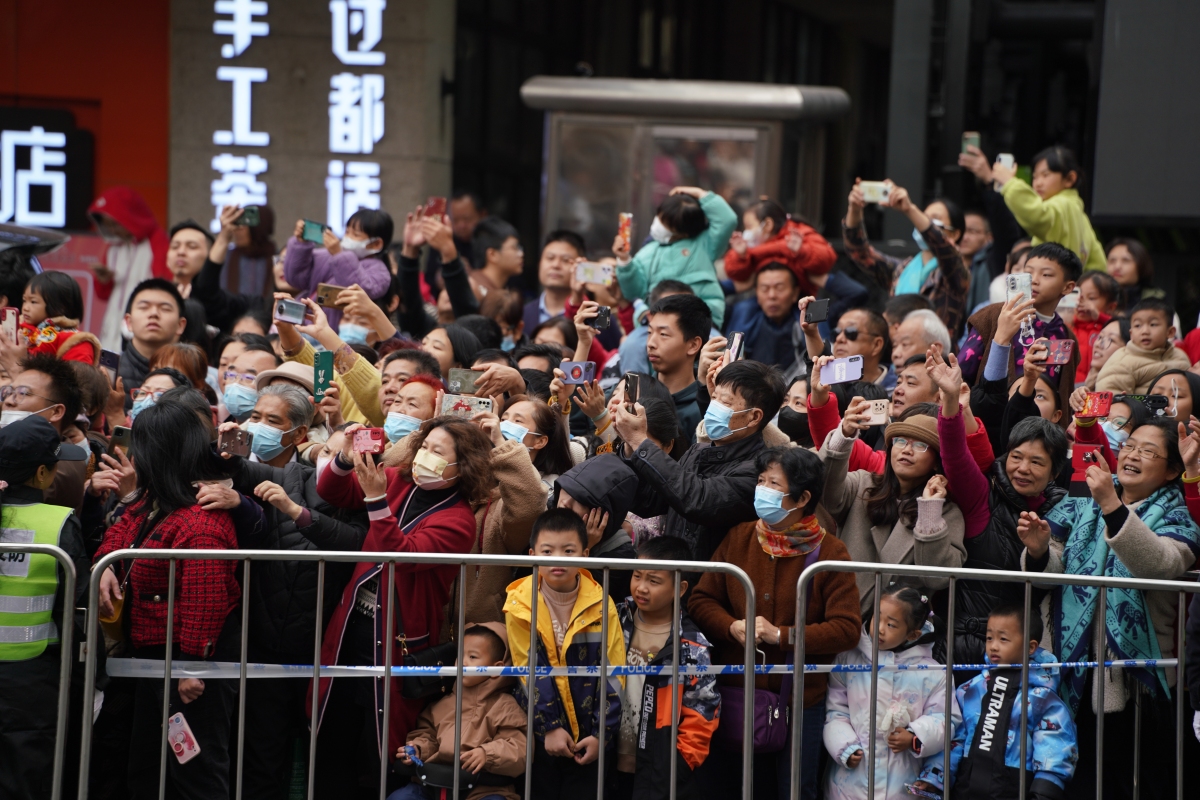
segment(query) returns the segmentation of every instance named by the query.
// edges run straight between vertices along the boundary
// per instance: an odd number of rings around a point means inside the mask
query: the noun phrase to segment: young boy
[[[989,615],[986,633],[986,656],[992,664],[1020,664],[1023,650],[1029,653],[1029,690],[1022,692],[1020,667],[986,670],[956,690],[956,699],[962,714],[962,722],[955,730],[951,744],[952,799],[1005,800],[1019,796],[1019,782],[1021,709],[1016,700],[1024,695],[1028,706],[1026,762],[1027,799],[1034,800],[1058,800],[1072,777],[1078,757],[1075,723],[1066,705],[1055,692],[1058,681],[1058,668],[1043,668],[1037,664],[1054,662],[1056,657],[1037,646],[1043,633],[1041,619],[1035,608],[1031,615],[1029,632],[1023,630],[1024,608],[1016,604],[998,606]],[[941,791],[943,786],[942,759],[935,759],[925,767],[915,788]]]
[[[598,672],[581,676],[537,677],[533,734],[536,738],[532,783],[533,797],[542,800],[585,800],[596,797],[599,725],[605,725],[606,744],[613,744],[619,727],[624,680],[599,676]],[[538,568],[537,645],[537,667],[599,667],[601,659],[600,646],[607,647],[609,665],[624,665],[626,654],[621,626],[612,599],[602,608],[602,588],[587,572],[575,567],[551,566]],[[542,557],[587,558],[587,527],[576,513],[563,507],[544,512],[532,526],[529,554]],[[531,637],[532,575],[509,584],[504,611],[514,666],[528,666]],[[601,642],[602,614],[608,614],[608,642]],[[518,700],[527,708],[526,678],[518,688]]]
[[[1170,304],[1158,299],[1146,299],[1133,306],[1130,317],[1130,339],[1126,345],[1112,354],[1098,374],[1095,391],[1110,391],[1116,394],[1144,394],[1149,390],[1155,377],[1167,369],[1188,370],[1191,365],[1185,352],[1174,346],[1175,329],[1172,324],[1174,310]]]
[[[495,776],[516,777],[524,773],[526,745],[526,716],[507,689],[512,678],[464,675],[462,683],[462,732],[459,763],[464,771],[477,775],[485,771]],[[449,764],[453,762],[455,731],[455,695],[449,695],[428,706],[420,715],[414,729],[408,733],[407,744],[424,764]],[[505,666],[508,661],[507,633],[503,624],[496,622],[468,624],[463,638],[464,666]],[[471,788],[466,800],[520,800],[512,785],[494,785],[490,783]],[[389,796],[389,800],[426,800],[422,785],[416,781]],[[400,748],[396,757],[405,764],[414,763],[407,748]],[[452,781],[452,773],[447,769],[447,777]],[[445,780],[430,785],[441,785]]]
[[[1076,341],[1056,309],[1061,298],[1073,290],[1082,273],[1082,262],[1072,251],[1054,242],[1047,242],[1030,249],[1023,270],[1031,275],[1031,300],[1024,302],[1015,297],[1004,303],[994,303],[970,317],[968,335],[959,355],[964,380],[972,386],[983,380],[1013,379],[1022,373],[1025,353],[1036,339]],[[1067,365],[1048,365],[1046,374],[1059,388],[1062,409],[1067,407],[1080,356],[1076,342]],[[1021,320],[1031,316],[1032,338],[1022,338]],[[1068,376],[1067,381],[1060,380],[1060,375]]]
[[[671,684],[669,672],[656,675],[628,675],[625,680],[624,705],[617,748],[617,771],[613,796],[646,800],[669,797],[670,758],[677,757],[677,799],[700,797],[700,788],[694,784],[693,772],[706,760],[719,717],[720,698],[713,675],[680,676],[678,691],[681,705],[676,743],[670,742],[671,716],[659,710],[671,707]],[[629,666],[671,666],[673,653],[672,620],[674,609],[674,574],[669,570],[633,569],[630,596],[618,608]],[[711,664],[709,643],[686,612],[686,593],[695,576],[685,572],[680,581],[680,667]],[[638,559],[692,561],[691,550],[683,539],[663,536],[650,539],[638,548]]]

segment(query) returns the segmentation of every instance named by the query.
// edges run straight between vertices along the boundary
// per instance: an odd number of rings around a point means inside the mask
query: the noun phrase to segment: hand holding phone
[[[253,434],[239,428],[221,432],[218,437],[218,452],[243,457],[250,457]]]
[[[476,370],[453,368],[449,370],[447,382],[448,391],[453,394],[472,395],[476,394],[476,384],[484,374],[484,370]]]
[[[639,398],[640,380],[640,376],[633,373],[625,373],[624,378],[624,394],[626,409],[629,413],[634,413],[634,407]]]
[[[1074,341],[1070,339],[1058,339],[1048,342],[1048,354],[1044,364],[1049,365],[1066,365],[1070,360],[1074,345]]]
[[[886,204],[890,196],[891,185],[885,181],[860,181],[858,185],[863,197],[864,202],[870,204]]]
[[[384,430],[380,428],[360,428],[354,432],[353,447],[354,452],[365,454],[377,454],[383,452],[387,442]]]
[[[1087,392],[1083,407],[1080,412],[1076,414],[1076,418],[1086,419],[1091,418],[1104,417],[1109,414],[1113,400],[1113,392]]]
[[[560,364],[559,368],[565,374],[561,381],[565,384],[571,384],[578,385],[588,383],[595,379],[596,363],[589,361],[583,362],[564,362]]]
[[[324,245],[324,233],[327,226],[320,222],[304,219],[301,239],[318,245]]]
[[[805,323],[810,324],[817,323],[827,320],[830,301],[827,297],[826,299],[818,299],[809,303],[805,311]]]
[[[331,384],[333,375],[333,359],[334,354],[330,351],[322,351],[314,353],[314,402],[318,404],[324,399],[325,392]]]
[[[447,198],[443,196],[429,196],[423,211],[424,216],[431,216],[439,218],[446,214],[447,208]]]
[[[826,386],[860,380],[862,376],[863,360],[861,354],[844,358],[833,359],[820,368],[820,382]]]
[[[595,317],[590,320],[588,324],[591,327],[599,331],[605,330],[609,328],[611,324],[611,307],[605,306],[600,306]]]
[[[726,351],[726,363],[730,363],[742,359],[744,355],[744,332],[731,332],[729,336],[729,346]]]
[[[870,417],[867,422],[868,426],[874,426],[886,424],[888,422],[890,401],[886,399],[870,400]]]
[[[307,306],[302,302],[290,299],[280,299],[275,302],[274,309],[274,320],[289,323],[295,325],[303,325],[305,321],[305,316],[307,312]]]
[[[0,328],[4,341],[12,345],[18,344],[17,333],[19,325],[19,319],[20,311],[14,307],[4,307],[0,312]]]

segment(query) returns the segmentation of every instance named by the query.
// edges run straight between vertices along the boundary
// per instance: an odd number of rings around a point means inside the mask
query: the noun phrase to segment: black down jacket
[[[308,511],[312,520],[304,528],[270,504],[262,503],[268,521],[260,534],[238,531],[239,547],[246,549],[359,551],[365,539],[369,522],[365,511],[349,512],[332,507],[317,495],[315,468],[296,461],[279,468],[238,458],[240,464],[233,478],[234,488],[248,497],[254,497],[253,489],[265,480],[279,484],[293,501]],[[318,562],[265,561],[252,563],[249,599],[249,649],[263,657],[295,657],[297,663],[311,662],[314,643],[318,573]],[[322,630],[339,600],[354,563],[327,563],[322,614]]]
[[[678,463],[648,439],[628,458],[622,457],[639,478],[636,501],[630,510],[643,518],[667,514],[664,534],[686,539],[696,560],[708,561],[731,527],[758,518],[754,506],[754,495],[758,477],[754,463],[756,454],[765,447],[760,431],[747,438],[727,445],[698,444],[688,449]]]
[[[636,475],[616,455],[604,454],[586,460],[559,476],[555,482],[551,506],[557,506],[560,493],[564,491],[581,504],[590,508],[600,508],[609,514],[608,523],[599,543],[590,549],[590,555],[594,557],[635,559],[637,556],[629,534],[621,527],[633,505],[638,481]],[[615,604],[629,595],[631,572],[613,570],[610,574],[610,594]],[[592,574],[598,582],[602,582],[602,572]]]
[[[974,569],[1021,571],[1021,557],[1024,547],[1016,532],[1017,521],[1021,512],[1030,510],[1025,497],[1016,492],[1005,473],[1005,459],[1001,456],[990,469],[989,507],[990,517],[983,531],[977,536],[965,540],[967,559],[963,567]],[[1017,583],[960,579],[956,584],[954,659],[955,663],[984,663],[987,620],[991,609],[1001,604],[1023,603],[1024,585]],[[1051,481],[1044,492],[1044,503],[1035,510],[1042,518],[1068,494]],[[1045,591],[1035,590],[1032,601],[1034,614]]]

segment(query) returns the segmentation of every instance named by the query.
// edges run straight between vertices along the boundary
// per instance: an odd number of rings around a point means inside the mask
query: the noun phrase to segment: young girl
[[[1080,356],[1080,362],[1075,373],[1075,384],[1079,385],[1085,383],[1091,366],[1094,340],[1110,321],[1117,308],[1120,291],[1118,284],[1113,278],[1104,272],[1085,272],[1078,283],[1079,293],[1079,301],[1075,314],[1072,331],[1076,338]]]
[[[858,648],[838,655],[838,665],[870,665],[872,641],[869,625],[878,625],[878,665],[908,665],[908,670],[878,672],[875,732],[875,800],[911,800],[905,785],[915,782],[926,760],[941,754],[944,744],[945,722],[945,671],[940,669],[915,669],[920,666],[937,666],[931,651],[934,634],[928,595],[915,588],[893,584],[881,595],[878,622],[864,625]],[[869,747],[871,672],[847,672],[830,674],[823,741],[834,762],[826,784],[826,800],[859,800],[867,797],[869,763],[864,765]],[[956,704],[952,712],[954,724],[958,723],[960,715]]]
[[[41,354],[49,355],[68,361],[79,361],[98,368],[101,344],[95,335],[77,329],[83,316],[83,303],[80,288],[74,279],[64,273],[51,271],[35,275],[26,287],[23,298],[21,331],[27,338],[29,355]]]
[[[617,277],[621,292],[627,299],[646,298],[651,288],[663,280],[679,280],[693,287],[694,293],[708,304],[712,312],[714,327],[721,329],[725,314],[724,294],[717,279],[714,261],[724,255],[737,222],[736,214],[726,201],[716,193],[693,187],[675,187],[660,205],[649,232],[653,241],[641,248],[631,260],[631,251],[619,236],[614,240],[613,251],[617,259]]]
[[[1083,201],[1076,188],[1082,176],[1075,154],[1069,148],[1054,146],[1039,152],[1033,159],[1032,186],[1021,180],[1015,180],[1015,168],[997,162],[993,167],[995,183],[1016,220],[1032,237],[1033,246],[1048,241],[1056,242],[1076,253],[1087,270],[1105,271],[1106,259],[1103,249],[1085,212]]]
[[[795,275],[801,286],[801,296],[816,295],[820,287],[809,278],[827,274],[835,264],[837,255],[825,238],[809,225],[789,218],[782,206],[773,200],[763,199],[746,210],[743,215],[744,230],[733,234],[730,240],[730,250],[725,257],[725,274],[734,281],[753,281],[754,276],[765,263],[776,261],[784,263]]]

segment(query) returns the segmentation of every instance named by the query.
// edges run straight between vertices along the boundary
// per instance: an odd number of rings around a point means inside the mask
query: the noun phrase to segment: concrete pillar
[[[266,184],[267,200],[276,211],[276,242],[283,244],[298,217],[328,222],[327,181],[332,160],[378,164],[380,205],[397,220],[396,237],[401,236],[403,214],[429,195],[449,193],[453,142],[453,99],[441,96],[442,79],[454,80],[454,3],[435,0],[388,0],[380,15],[381,37],[366,53],[383,53],[383,64],[347,64],[334,53],[334,5],[344,8],[351,23],[345,51],[349,60],[364,59],[357,46],[370,30],[355,23],[354,14],[371,0],[289,2],[269,0],[267,13],[250,21],[269,25],[268,33],[249,36],[248,44],[229,33],[214,32],[214,22],[233,23],[232,16],[217,14],[211,1],[171,0],[170,222],[191,217],[206,223],[214,218],[212,181],[222,178],[211,163],[219,154],[266,159],[267,170],[252,178]],[[330,143],[330,77],[342,73],[383,76],[383,132],[366,153],[332,153]],[[218,70],[232,68],[266,69],[265,80],[250,83],[250,120],[241,130],[267,134],[270,142],[261,146],[242,143],[233,111],[236,81],[218,79]],[[214,143],[215,131],[231,131],[234,143]]]
[[[929,66],[933,7],[933,0],[895,0],[894,11],[889,96],[888,135],[886,163],[888,177],[908,190],[915,202],[921,202],[924,191]],[[911,226],[907,219],[895,212],[886,212],[884,219],[884,238],[908,238]]]

